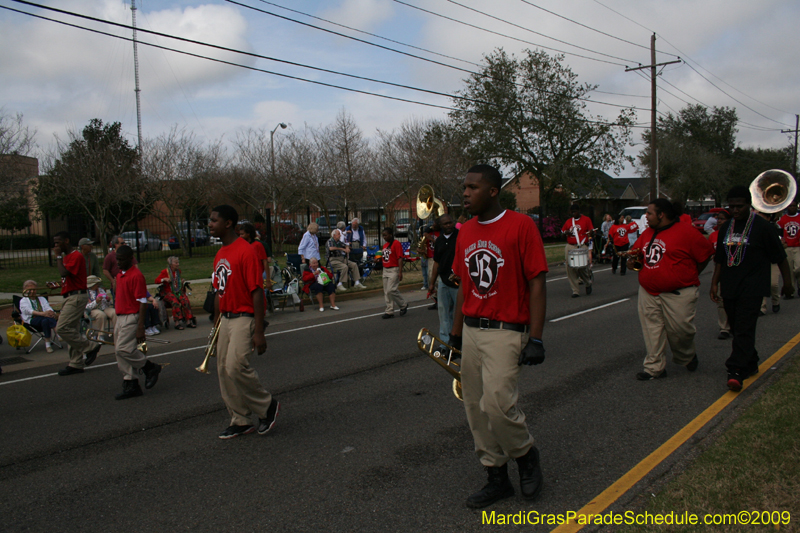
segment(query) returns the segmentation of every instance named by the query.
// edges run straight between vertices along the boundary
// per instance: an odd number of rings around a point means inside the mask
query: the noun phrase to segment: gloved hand
[[[462,350],[462,337],[463,336],[459,335],[450,334],[449,339],[449,345],[456,349],[460,351]]]
[[[520,353],[518,365],[537,365],[542,363],[545,358],[545,351],[542,340],[531,337],[526,345]]]

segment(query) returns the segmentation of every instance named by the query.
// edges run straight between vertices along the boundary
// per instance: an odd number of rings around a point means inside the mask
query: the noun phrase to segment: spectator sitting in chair
[[[312,297],[316,298],[319,304],[319,311],[324,312],[322,293],[324,292],[328,294],[330,303],[330,309],[335,310],[339,310],[335,302],[335,291],[332,272],[326,268],[320,265],[318,259],[312,258],[309,262],[309,268],[304,271],[303,275],[304,291]]]
[[[334,272],[340,273],[340,278],[335,290],[346,290],[349,286],[349,282],[352,277],[355,284],[355,288],[362,289],[366,288],[360,283],[360,275],[357,264],[349,259],[350,247],[342,241],[342,234],[339,229],[335,229],[326,244],[326,254],[330,262],[330,266]]]
[[[99,331],[109,331],[108,325],[111,324],[111,332],[116,324],[117,317],[114,307],[110,302],[107,293],[101,286],[101,279],[95,275],[87,276],[88,298],[85,314],[86,317],[91,320],[93,329]]]
[[[47,300],[43,297],[37,296],[37,283],[33,280],[26,280],[23,285],[23,289],[22,293],[23,297],[20,301],[20,312],[23,322],[41,331],[45,337],[45,345],[47,353],[52,353],[53,349],[50,342],[56,338],[57,315]]]
[[[147,290],[147,308],[145,318],[145,335],[150,336],[159,335],[161,332],[158,326],[161,326],[161,319],[158,304],[153,296]]]
[[[196,321],[192,313],[191,306],[188,297],[184,292],[183,281],[179,264],[179,258],[175,256],[168,257],[168,267],[162,271],[154,282],[161,285],[161,291],[163,300],[171,305],[176,330],[182,330],[187,326],[191,328],[196,328]]]

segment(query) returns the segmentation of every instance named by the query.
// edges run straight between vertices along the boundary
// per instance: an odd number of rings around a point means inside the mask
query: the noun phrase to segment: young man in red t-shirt
[[[92,364],[96,358],[100,348],[99,344],[89,351],[92,344],[80,335],[80,320],[84,313],[88,299],[86,265],[85,259],[79,250],[72,248],[69,232],[63,231],[55,234],[53,253],[56,259],[57,267],[62,278],[61,286],[64,299],[56,328],[58,335],[68,344],[70,360],[68,366],[58,372],[59,376],[65,376],[84,372],[84,367]],[[86,356],[84,361],[84,351]]]
[[[795,283],[798,288],[798,295],[800,295],[800,213],[798,213],[798,205],[796,199],[786,208],[786,214],[777,222],[782,231],[782,240],[784,244],[789,268],[793,275]]]
[[[498,198],[502,179],[498,170],[488,165],[478,165],[470,168],[464,181],[464,207],[475,217],[463,224],[456,241],[453,271],[460,279],[453,327],[450,337],[451,345],[462,350],[461,377],[464,404],[479,460],[488,470],[488,484],[482,489],[467,498],[467,506],[480,509],[515,493],[508,476],[507,463],[511,458],[517,460],[522,494],[527,499],[534,499],[542,488],[542,478],[538,450],[527,428],[525,415],[517,404],[520,365],[540,364],[545,358],[542,336],[546,306],[545,276],[548,271],[544,248],[538,231],[530,217],[502,208]]]
[[[385,312],[382,316],[383,319],[389,319],[394,317],[394,308],[396,304],[401,316],[407,313],[408,305],[400,293],[398,288],[403,276],[402,270],[403,264],[403,249],[401,244],[394,237],[392,228],[385,228],[381,234],[385,242],[382,251],[382,278],[386,307]]]
[[[713,247],[702,234],[691,225],[680,221],[672,204],[664,199],[658,199],[648,205],[646,217],[649,226],[633,245],[644,253],[643,267],[639,274],[638,310],[647,352],[644,362],[644,370],[635,376],[642,381],[666,377],[666,346],[668,341],[673,354],[673,362],[692,371],[696,370],[698,363],[694,339],[696,328],[693,322],[695,316],[700,284],[699,275],[714,255]]]
[[[144,353],[138,350],[137,345],[145,341],[145,319],[147,312],[147,290],[144,276],[137,266],[133,265],[133,249],[126,245],[117,248],[116,257],[120,270],[116,278],[116,287],[115,308],[117,319],[114,331],[115,351],[118,367],[123,376],[123,391],[114,398],[120,400],[139,396],[143,394],[136,377],[140,369],[145,376],[145,389],[151,389],[157,383],[161,366],[148,360]]]
[[[218,436],[222,439],[228,439],[256,431],[249,418],[255,413],[259,419],[258,434],[265,434],[273,427],[279,411],[279,402],[260,384],[257,372],[249,365],[249,358],[254,348],[259,355],[264,353],[267,347],[264,335],[264,296],[259,264],[252,246],[238,236],[235,229],[238,221],[238,212],[230,205],[221,205],[212,210],[209,220],[209,230],[213,237],[221,238],[223,245],[215,256],[212,283],[216,290],[215,301],[215,316],[218,320],[217,365],[221,395],[231,416],[231,425]]]
[[[573,250],[588,250],[588,244],[593,227],[592,221],[587,216],[581,215],[579,204],[573,204],[571,207],[571,217],[567,220],[562,228],[562,233],[567,236],[567,243],[565,249],[565,255],[568,279],[572,292],[572,297],[575,298],[579,296],[579,279],[583,281],[587,295],[592,294],[592,279],[590,266],[575,268],[570,267],[569,262],[569,252]]]
[[[627,261],[623,258],[620,265],[620,254],[629,250],[629,240],[628,236],[630,224],[626,224],[624,216],[620,216],[617,222],[609,228],[609,238],[613,244],[614,252],[612,256],[612,274],[615,274],[619,263],[621,277],[626,274],[627,266]]]

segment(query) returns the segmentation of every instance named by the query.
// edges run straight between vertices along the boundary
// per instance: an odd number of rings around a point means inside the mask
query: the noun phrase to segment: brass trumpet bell
[[[424,352],[454,377],[452,388],[453,392],[457,399],[463,401],[463,395],[462,391],[460,365],[452,360],[453,354],[461,354],[461,352],[435,336],[427,328],[422,328],[418,335],[417,343],[420,350]],[[439,347],[443,345],[445,349],[443,352]]]
[[[763,172],[752,181],[749,187],[752,199],[752,204],[755,210],[764,213],[776,213],[783,210],[794,201],[797,190],[795,178],[787,172],[778,169],[774,169]]]
[[[110,345],[115,345],[115,342],[113,332],[101,331],[93,329],[87,329],[86,334],[87,340],[101,344]],[[162,344],[169,344],[169,341],[147,337],[144,342],[137,344],[137,349],[146,355],[148,349],[147,342]]]
[[[208,375],[211,371],[208,368],[209,361],[211,357],[216,357],[216,348],[219,334],[221,318],[221,312],[217,317],[214,325],[209,334],[204,359],[199,367],[195,367],[197,371]]]
[[[417,216],[421,219],[427,219],[433,215],[438,216],[444,214],[445,211],[443,202],[435,197],[434,189],[429,185],[423,185],[418,192],[417,197],[416,208]]]

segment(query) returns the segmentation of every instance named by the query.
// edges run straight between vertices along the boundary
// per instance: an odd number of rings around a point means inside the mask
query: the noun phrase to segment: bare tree
[[[194,228],[188,227],[183,231],[186,220],[193,222],[199,218],[199,212],[215,199],[216,185],[223,173],[224,157],[224,150],[219,140],[211,142],[207,147],[192,133],[173,125],[169,132],[153,139],[147,139],[143,144],[142,171],[147,180],[148,188],[157,199],[152,210],[152,215],[165,223],[179,240],[183,253],[187,254]]]
[[[30,177],[30,170],[26,168],[25,162],[19,156],[30,156],[36,148],[35,138],[36,130],[24,124],[23,115],[18,113],[14,115],[6,112],[5,108],[0,108],[0,192],[18,195],[25,192],[27,183]]]

